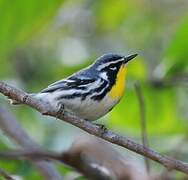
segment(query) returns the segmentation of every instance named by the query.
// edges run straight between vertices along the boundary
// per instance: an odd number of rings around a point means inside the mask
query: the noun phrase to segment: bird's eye
[[[112,68],[108,68],[111,70],[113,71],[118,69],[115,67],[110,67]]]

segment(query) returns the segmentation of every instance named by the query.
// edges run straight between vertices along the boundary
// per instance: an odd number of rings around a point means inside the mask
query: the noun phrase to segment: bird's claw
[[[56,117],[58,118],[62,116],[64,116],[65,111],[64,106],[64,104],[60,104],[59,107],[58,111],[57,112],[57,116]]]
[[[96,125],[100,128],[101,134],[102,135],[108,131],[107,127],[103,124],[94,123],[96,124],[94,125]]]

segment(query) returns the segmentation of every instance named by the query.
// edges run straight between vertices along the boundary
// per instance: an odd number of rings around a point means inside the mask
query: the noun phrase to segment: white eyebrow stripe
[[[116,68],[118,67],[112,67],[109,69],[114,70],[118,69]]]
[[[104,68],[110,65],[111,64],[115,64],[124,60],[124,58],[121,58],[121,59],[114,61],[103,64],[102,64],[97,67],[97,71],[98,69],[99,71]]]

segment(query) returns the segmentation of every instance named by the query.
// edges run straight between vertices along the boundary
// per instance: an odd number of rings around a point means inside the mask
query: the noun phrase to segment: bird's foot
[[[103,124],[94,123],[96,124],[94,125],[96,125],[100,128],[101,134],[102,135],[108,131],[107,127]]]
[[[57,112],[56,118],[58,118],[62,116],[64,116],[65,113],[64,104],[59,104],[59,108]]]

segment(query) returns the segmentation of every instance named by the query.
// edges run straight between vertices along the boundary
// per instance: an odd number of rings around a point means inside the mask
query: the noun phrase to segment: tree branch
[[[108,174],[104,172],[100,169],[92,165],[94,164],[87,159],[85,159],[78,157],[74,157],[74,155],[72,154],[67,153],[69,152],[59,153],[50,151],[46,151],[37,149],[33,150],[23,149],[25,150],[11,150],[4,152],[0,152],[0,159],[14,159],[19,160],[23,159],[36,162],[44,160],[53,160],[58,161],[62,163],[66,164],[74,168],[83,174],[87,177],[92,180],[98,179],[105,180],[110,180],[111,178]]]
[[[32,140],[29,136],[21,127],[17,122],[17,121],[14,116],[10,113],[4,108],[0,106],[0,127],[7,136],[18,144],[23,148],[22,150],[5,152],[0,152],[0,158],[12,159],[16,159],[25,158],[30,160],[39,170],[45,178],[45,179],[52,180],[52,179],[59,180],[64,178],[58,174],[58,173],[52,164],[52,163],[45,161],[47,159],[51,159],[60,161],[73,168],[80,172],[86,176],[91,179],[99,179],[110,180],[110,178],[107,173],[106,175],[102,170],[92,166],[92,162],[91,162],[83,156],[79,156],[79,154],[76,155],[72,153],[68,152],[64,152],[63,154],[47,151],[43,151],[43,150],[37,143]],[[0,174],[5,175],[4,171],[0,170]]]
[[[4,179],[9,180],[16,180],[10,176],[7,172],[1,169],[0,170],[0,176],[4,177]]]
[[[101,132],[101,128],[94,124],[90,122],[68,114],[66,113],[62,116],[58,116],[58,112],[47,104],[44,103],[38,100],[31,97],[26,93],[15,88],[3,82],[0,82],[0,92],[11,99],[16,100],[31,107],[32,107],[40,112],[45,115],[48,115],[53,117],[57,117],[60,119],[80,128],[81,129],[89,133],[99,137],[108,141],[112,143],[128,149],[139,154],[147,157],[161,164],[170,170],[174,169],[185,173],[188,174],[188,164],[174,159],[164,155],[162,155],[142,145],[135,143],[135,142],[117,134],[111,131]]]
[[[40,146],[30,138],[28,134],[24,131],[18,123],[14,116],[10,113],[4,108],[0,106],[0,129],[12,140],[25,149],[40,149]],[[36,168],[38,168],[38,169],[45,178],[45,179],[50,180],[54,179],[59,180],[63,178],[56,170],[52,164],[48,162],[44,161],[38,161],[33,163]]]

